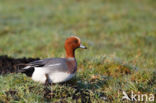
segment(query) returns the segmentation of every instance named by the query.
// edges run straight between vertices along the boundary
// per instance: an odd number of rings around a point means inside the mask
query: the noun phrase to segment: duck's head
[[[72,37],[67,38],[65,42],[66,58],[67,57],[75,57],[74,52],[77,48],[81,48],[86,49],[88,48],[86,47],[81,44],[81,42],[80,38],[79,38],[75,36],[70,36]]]

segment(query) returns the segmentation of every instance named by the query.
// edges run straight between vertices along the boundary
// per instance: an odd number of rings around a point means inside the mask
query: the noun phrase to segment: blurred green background
[[[139,68],[140,72],[144,71],[146,73],[153,73],[154,68],[156,68],[156,4],[155,0],[60,0],[0,0],[0,55],[7,55],[18,58],[23,57],[38,57],[42,58],[53,57],[65,57],[64,42],[66,38],[72,35],[75,35],[81,38],[82,43],[88,47],[88,50],[82,50],[80,49],[76,51],[76,56],[78,63],[79,67],[86,69],[95,69],[100,73],[105,73],[106,66],[113,68],[117,68],[116,65],[114,67],[114,62],[108,66],[107,63],[103,62],[101,63],[101,57],[107,57],[112,59],[116,59],[122,62],[135,67]],[[154,89],[148,90],[153,92],[155,90],[153,86],[151,87],[145,84],[148,88],[149,87]],[[143,74],[138,74],[142,77]],[[99,66],[99,61],[101,64]]]
[[[77,55],[83,55],[80,57],[91,57],[100,56],[104,54],[109,55],[114,55],[127,61],[131,61],[135,60],[137,62],[136,65],[143,67],[152,67],[156,66],[154,62],[156,61],[156,53],[154,53],[156,50],[156,14],[155,9],[156,3],[152,0],[87,0],[65,0],[61,1],[57,0],[13,0],[15,1],[7,0],[0,0],[0,55],[6,54],[15,57],[57,57],[64,56],[64,43],[65,39],[71,35],[75,35],[81,38],[83,43],[85,43],[89,47],[88,51],[81,51],[77,52]]]

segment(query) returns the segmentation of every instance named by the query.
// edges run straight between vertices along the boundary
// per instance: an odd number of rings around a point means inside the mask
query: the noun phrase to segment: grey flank
[[[60,72],[68,72],[69,70],[66,62],[69,61],[71,61],[65,58],[46,58],[46,59],[35,61],[28,64],[28,66],[33,67],[41,67],[45,69],[45,71],[48,71],[49,73]]]

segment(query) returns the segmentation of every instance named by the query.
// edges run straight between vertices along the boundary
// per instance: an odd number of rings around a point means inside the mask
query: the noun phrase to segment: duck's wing
[[[33,73],[35,69],[42,68],[46,69],[44,70],[46,71],[50,73],[50,72],[61,71],[67,71],[68,70],[66,66],[66,60],[63,58],[46,58],[48,59],[39,60],[32,62],[28,63],[26,67],[25,67],[18,71],[21,73],[24,73],[28,76],[32,76],[32,72]]]
[[[23,68],[18,71],[20,73],[24,73],[28,76],[31,76],[34,71],[34,68],[37,67],[43,67],[43,66],[47,64],[45,63],[47,63],[49,59],[45,59],[43,60],[39,60],[31,62],[25,65],[27,66]]]
[[[32,62],[28,63],[26,67],[24,68],[31,67],[49,67],[54,66],[59,64],[63,64],[66,60],[63,58],[45,58],[47,59],[39,60]]]
[[[27,66],[38,67],[42,67],[48,63],[49,61],[49,59],[42,59],[44,60],[39,60],[28,63]]]
[[[47,69],[48,70],[52,70],[52,68],[54,72],[55,71],[59,69],[59,70],[66,71],[66,60],[63,58],[46,58],[48,59],[39,60],[32,62],[28,63],[27,66],[22,69],[23,70],[27,70],[33,68],[41,67]]]

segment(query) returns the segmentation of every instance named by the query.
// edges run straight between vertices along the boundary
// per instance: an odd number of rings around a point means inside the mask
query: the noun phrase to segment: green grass
[[[27,103],[36,102],[57,102],[55,101],[72,102],[81,101],[81,96],[84,96],[84,100],[95,102],[111,102],[118,103],[122,102],[122,91],[124,90],[128,93],[132,90],[135,92],[147,93],[147,94],[151,93],[156,94],[156,54],[156,4],[155,0],[74,0],[61,0],[63,1],[55,0],[5,0],[0,0],[0,55],[7,55],[18,58],[23,57],[38,57],[42,58],[53,57],[65,57],[64,44],[65,38],[66,38],[73,34],[80,37],[84,45],[87,45],[88,50],[76,50],[76,56],[78,63],[78,72],[76,77],[68,83],[64,84],[57,84],[51,87],[46,88],[42,85],[32,81],[31,79],[21,74],[9,74],[4,76],[0,76],[0,102],[29,102]],[[53,98],[49,98],[48,95],[44,96],[45,89],[54,91],[52,95]],[[76,92],[76,90],[73,86],[79,87],[79,92]],[[77,99],[72,99],[73,95],[77,95]],[[14,95],[10,95],[13,94],[7,91],[12,90]],[[101,98],[103,97],[107,97],[106,101]]]

